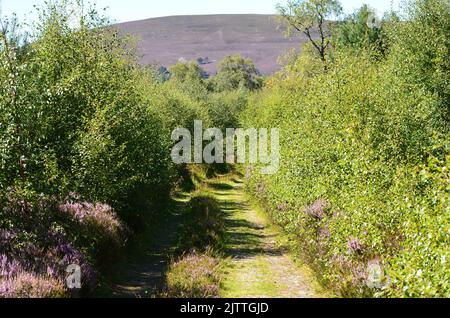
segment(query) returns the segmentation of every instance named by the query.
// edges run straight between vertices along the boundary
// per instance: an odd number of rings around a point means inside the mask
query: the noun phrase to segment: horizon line
[[[191,17],[212,16],[242,16],[246,15],[259,16],[277,16],[276,12],[271,14],[267,13],[213,13],[211,14],[178,14],[172,15],[158,16],[146,18],[135,20],[123,21],[115,23],[116,24],[128,23],[135,22],[140,22],[149,20],[154,19],[168,18],[175,17]]]

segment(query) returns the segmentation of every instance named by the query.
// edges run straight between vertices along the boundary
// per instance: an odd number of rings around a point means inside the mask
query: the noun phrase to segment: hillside
[[[246,57],[253,59],[259,70],[264,74],[272,73],[280,68],[277,62],[278,57],[289,48],[300,48],[300,43],[306,40],[305,38],[291,39],[286,39],[281,30],[277,30],[277,23],[274,16],[266,15],[207,15],[203,16],[177,16],[158,18],[119,24],[117,26],[121,32],[137,36],[139,42],[138,46],[142,65],[153,63],[166,66],[172,65],[181,59],[190,60],[207,57],[210,63],[203,65],[206,71],[213,74],[217,67],[217,62],[227,55],[239,53]]]

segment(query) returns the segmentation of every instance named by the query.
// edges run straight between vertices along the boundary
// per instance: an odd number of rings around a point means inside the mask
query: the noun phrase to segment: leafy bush
[[[384,60],[374,61],[371,49],[357,52],[346,48],[334,49],[333,60],[326,71],[321,71],[307,51],[268,82],[266,89],[251,100],[242,118],[248,127],[278,127],[281,131],[282,162],[279,173],[271,176],[260,175],[254,167],[249,167],[247,175],[247,187],[271,213],[274,220],[298,238],[298,248],[317,271],[324,282],[344,296],[448,297],[450,293],[449,285],[448,246],[449,241],[448,196],[448,138],[449,134],[448,105],[448,77],[450,12],[447,1],[438,0],[426,1],[418,0],[411,3],[408,21],[391,24],[387,31],[390,48]],[[372,270],[380,268],[375,286],[370,282]]]
[[[217,201],[212,195],[203,192],[200,190],[192,195],[189,205],[185,223],[183,227],[180,243],[184,250],[194,249],[197,250],[205,250],[211,248],[219,250],[222,243],[222,238],[224,231],[224,216]]]
[[[75,146],[77,153],[73,169],[73,174],[76,178],[74,184],[75,190],[91,201],[108,202],[116,208],[123,219],[133,227],[139,225],[147,215],[135,213],[139,211],[152,211],[148,204],[159,201],[164,202],[164,198],[169,194],[172,180],[171,165],[167,152],[170,146],[169,141],[170,134],[159,136],[166,131],[158,116],[147,106],[140,106],[137,99],[134,103],[111,106],[105,109],[101,109],[91,121],[87,131],[80,134],[80,138]]]
[[[205,72],[196,61],[189,62],[179,62],[173,66],[168,69],[171,75],[171,78],[181,82],[190,82],[188,83],[197,82],[201,82],[205,77]]]
[[[216,93],[210,93],[209,100],[207,107],[209,116],[211,119],[213,127],[219,128],[225,133],[226,128],[240,128],[240,120],[241,114],[244,110],[248,102],[249,95],[247,91],[243,90],[237,90],[235,91]]]
[[[24,272],[35,276],[38,283],[46,284],[46,278],[64,281],[66,266],[78,263],[82,268],[86,292],[90,292],[95,286],[94,268],[101,268],[110,262],[123,245],[129,232],[122,220],[133,230],[138,230],[159,215],[180,171],[170,161],[171,131],[179,125],[193,125],[194,119],[207,119],[208,115],[203,103],[180,88],[174,89],[169,83],[161,84],[148,71],[140,69],[132,44],[108,25],[108,21],[91,8],[80,18],[79,25],[74,26],[70,16],[70,1],[63,0],[47,4],[38,10],[39,18],[32,31],[30,43],[23,42],[13,29],[1,30],[0,39],[0,207],[1,252],[11,260],[20,264]],[[18,275],[4,280],[6,284],[19,283]],[[71,198],[76,191],[77,199]],[[39,296],[30,292],[29,296]]]
[[[373,50],[373,54],[377,57],[383,56],[387,49],[387,46],[385,34],[385,24],[394,19],[394,15],[388,16],[388,19],[381,20],[381,17],[377,17],[374,10],[367,5],[363,5],[359,10],[353,14],[346,17],[337,29],[337,34],[335,37],[335,45],[339,46],[348,47],[357,50],[364,48]],[[374,21],[370,21],[371,18]]]
[[[231,91],[239,89],[254,90],[261,88],[263,81],[252,60],[244,58],[239,55],[232,55],[224,58],[219,64],[217,74],[212,80],[212,83],[215,91],[221,92],[226,91]]]

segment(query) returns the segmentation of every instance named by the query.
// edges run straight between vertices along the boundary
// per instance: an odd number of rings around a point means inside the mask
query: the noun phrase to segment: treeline
[[[217,79],[205,81],[199,72],[199,67],[191,63],[181,63],[170,69],[174,76],[168,81],[161,81],[155,68],[139,68],[132,40],[121,37],[93,7],[81,14],[72,11],[71,1],[56,1],[36,10],[39,16],[26,39],[15,20],[3,20],[0,37],[0,297],[64,297],[72,295],[65,282],[68,265],[79,265],[81,269],[81,295],[88,295],[94,291],[104,269],[111,264],[129,237],[155,221],[164,211],[164,205],[186,168],[172,164],[170,154],[172,145],[171,132],[176,127],[192,128],[195,120],[223,127],[238,121],[238,110],[245,107],[248,90],[261,83],[253,64],[240,57],[230,57],[222,63]],[[222,81],[229,75],[234,79],[225,85]]]
[[[413,0],[401,12],[386,15],[382,20],[376,21],[366,6],[340,23],[322,24],[321,18],[340,12],[337,1],[311,1],[301,2],[290,1],[279,11],[293,30],[309,32],[308,27],[323,27],[323,41],[313,38],[300,54],[289,57],[287,67],[267,81],[263,90],[252,98],[242,120],[249,127],[278,127],[281,131],[281,164],[279,173],[270,176],[260,175],[252,165],[247,170],[247,187],[271,213],[273,219],[296,238],[297,248],[324,283],[341,296],[390,297],[450,297],[450,231],[449,181],[450,79],[450,3],[446,0]]]

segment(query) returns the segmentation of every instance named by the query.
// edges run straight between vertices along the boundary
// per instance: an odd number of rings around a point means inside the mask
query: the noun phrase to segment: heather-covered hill
[[[279,56],[289,48],[300,48],[300,43],[306,41],[306,38],[286,39],[281,30],[277,29],[277,23],[275,16],[267,15],[205,15],[203,16],[177,16],[157,18],[120,24],[116,25],[122,32],[137,36],[139,42],[138,46],[142,64],[155,63],[166,66],[171,66],[181,59],[190,60],[201,58],[208,58],[209,62],[203,66],[207,72],[214,74],[216,70],[218,61],[229,55],[238,53],[253,60],[260,71],[264,74],[269,74],[281,68],[277,61]]]

